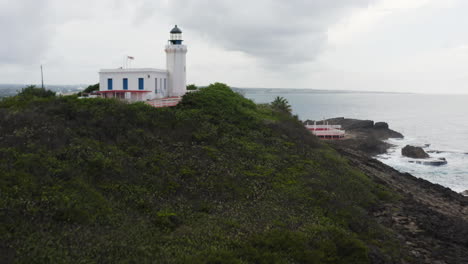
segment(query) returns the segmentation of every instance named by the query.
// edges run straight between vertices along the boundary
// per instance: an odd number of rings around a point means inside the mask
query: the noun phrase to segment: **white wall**
[[[111,78],[113,82],[113,91],[123,91],[123,79],[128,78],[128,91],[139,91],[138,86],[139,77],[144,79],[144,91],[151,91],[147,93],[142,93],[142,100],[151,100],[151,99],[167,97],[169,93],[168,75],[167,71],[154,69],[109,69],[99,71],[100,79],[100,91],[108,91],[108,79]],[[158,82],[157,87],[157,92],[155,92],[156,88],[156,77]],[[166,86],[164,86],[164,80],[166,80]],[[129,94],[125,98],[130,99]]]
[[[170,44],[166,46],[167,67],[169,80],[169,85],[170,89],[169,96],[183,96],[186,92],[186,59],[187,47],[184,45],[180,45]]]

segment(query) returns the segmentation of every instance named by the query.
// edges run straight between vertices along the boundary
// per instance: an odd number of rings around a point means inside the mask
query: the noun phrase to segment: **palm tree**
[[[274,109],[286,112],[291,113],[292,109],[291,110],[291,105],[289,105],[289,102],[283,97],[277,96],[271,104],[271,105]]]

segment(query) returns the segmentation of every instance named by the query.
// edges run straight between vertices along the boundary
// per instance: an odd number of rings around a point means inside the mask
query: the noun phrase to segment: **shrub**
[[[368,207],[393,195],[385,187],[377,185],[364,175],[352,169],[342,157],[321,143],[303,127],[302,123],[290,115],[266,105],[258,106],[222,83],[215,83],[194,93],[187,93],[177,107],[157,109],[143,103],[130,104],[108,99],[79,100],[75,97],[40,97],[33,87],[20,95],[0,102],[0,222],[0,242],[15,253],[15,262],[86,262],[235,263],[366,263],[367,246],[379,244],[380,225],[368,216]]]
[[[192,84],[191,84],[187,86],[187,90],[191,91],[199,89],[198,88],[196,85]]]
[[[41,97],[45,98],[47,97],[51,97],[55,96],[55,92],[48,90],[47,90],[44,88],[39,88],[34,85],[29,85],[21,90],[18,94],[19,97]]]

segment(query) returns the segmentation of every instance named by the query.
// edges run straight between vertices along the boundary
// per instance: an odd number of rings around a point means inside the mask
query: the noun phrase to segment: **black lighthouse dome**
[[[182,39],[182,32],[178,27],[176,24],[175,26],[170,32],[170,39],[169,41],[174,45],[181,45],[183,40]]]
[[[169,32],[172,34],[181,34],[182,32],[180,29],[176,24],[175,27]]]

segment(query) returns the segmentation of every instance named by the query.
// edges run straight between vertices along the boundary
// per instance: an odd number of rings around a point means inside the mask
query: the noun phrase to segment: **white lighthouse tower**
[[[102,69],[99,71],[100,85],[100,90],[95,94],[101,97],[108,98],[116,98],[131,102],[145,102],[155,107],[168,107],[177,105],[181,100],[182,96],[186,94],[186,59],[187,47],[182,44],[182,32],[176,25],[170,32],[169,44],[165,46],[167,69],[145,68],[136,68],[124,67],[109,69]]]
[[[170,32],[170,39],[168,44],[165,49],[166,54],[168,77],[168,85],[169,89],[168,94],[171,97],[178,97],[183,96],[186,92],[186,59],[187,47],[182,44],[182,32],[176,25]]]

